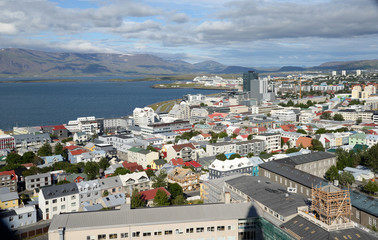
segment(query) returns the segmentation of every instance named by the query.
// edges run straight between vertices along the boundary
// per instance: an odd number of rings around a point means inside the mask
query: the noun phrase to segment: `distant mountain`
[[[150,75],[159,75],[209,73],[222,73],[225,71],[228,73],[242,73],[235,71],[230,71],[229,67],[214,61],[206,61],[194,64],[179,60],[167,60],[153,55],[145,54],[112,54],[96,53],[92,54],[80,53],[58,53],[12,48],[0,49],[0,76],[5,77],[9,76],[14,77],[34,76],[35,77],[54,77],[58,76],[62,77],[77,76],[101,76]],[[240,68],[240,70],[247,69],[242,67],[230,67],[233,68]]]
[[[252,68],[243,67],[237,66],[231,66],[227,67],[221,72],[225,74],[229,74],[244,73],[250,71],[263,72],[261,71],[257,71],[256,69]]]
[[[327,62],[315,67],[314,67],[310,69],[325,70],[355,70],[359,69],[363,70],[370,69],[378,69],[378,60],[361,60],[357,61],[350,61],[340,62],[342,61],[334,62]]]
[[[300,71],[305,71],[306,69],[306,68],[294,66],[285,66],[283,67],[282,67],[278,70],[276,71],[281,72],[285,72]]]

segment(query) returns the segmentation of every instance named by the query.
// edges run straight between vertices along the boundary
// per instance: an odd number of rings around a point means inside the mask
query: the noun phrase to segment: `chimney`
[[[230,192],[225,192],[225,204],[230,204],[231,202],[231,197]]]

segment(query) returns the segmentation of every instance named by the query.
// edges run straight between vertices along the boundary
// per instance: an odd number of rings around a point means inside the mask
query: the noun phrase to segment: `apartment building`
[[[147,165],[151,165],[152,161],[158,159],[159,159],[159,153],[157,152],[144,149],[140,148],[133,147],[133,148],[128,149],[127,153],[128,155],[128,162],[134,162],[142,166],[144,167],[142,168],[147,168]]]
[[[80,203],[79,191],[76,183],[68,183],[68,184],[48,186],[48,187],[41,188],[38,197],[39,207],[42,212],[42,216],[43,220],[50,219],[57,215],[61,213],[66,213],[79,211]]]
[[[33,224],[37,222],[37,214],[36,210],[34,206],[25,206],[27,207],[18,208],[0,212],[0,220],[8,229],[13,230],[20,227],[27,226],[31,224]]]
[[[0,188],[6,187],[10,189],[10,191],[17,191],[18,175],[14,172],[16,171],[12,170],[10,171],[6,171],[0,172]]]
[[[130,195],[132,194],[134,189],[138,189],[138,191],[145,191],[150,189],[151,187],[151,182],[149,178],[146,173],[147,172],[134,172],[134,173],[123,175],[119,175],[119,177],[123,187],[123,191],[126,195]]]
[[[97,199],[101,197],[101,189],[98,180],[91,180],[89,181],[83,181],[76,183],[79,192],[80,204],[80,205],[84,203],[84,202],[95,203]]]
[[[265,143],[265,151],[269,153],[280,150],[281,148],[281,135],[278,133],[264,133],[262,134],[261,134],[254,136],[254,139],[260,139],[264,141]]]
[[[13,136],[7,135],[0,135],[0,150],[9,149],[14,149],[15,147],[15,140]]]
[[[141,128],[141,133],[145,135],[153,135],[159,133],[163,133],[175,131],[189,131],[193,128],[189,121],[180,120],[176,120],[176,121],[169,123],[153,123],[146,125],[142,125]]]
[[[26,190],[30,190],[29,191],[42,187],[52,185],[52,178],[50,174],[51,173],[45,173],[43,174],[39,174],[27,176],[25,178],[25,184]]]
[[[260,159],[261,158],[255,157],[253,158],[236,158],[232,160],[230,160],[222,161],[217,159],[210,164],[208,168],[209,170],[209,179],[214,179],[236,174],[241,173],[239,174],[257,175],[258,173],[258,165],[264,162]]]
[[[169,160],[173,159],[174,158],[181,158],[185,161],[189,161],[196,160],[197,158],[196,154],[196,150],[199,149],[199,145],[192,143],[185,143],[187,144],[183,144],[173,145],[169,146],[166,150],[166,159]]]

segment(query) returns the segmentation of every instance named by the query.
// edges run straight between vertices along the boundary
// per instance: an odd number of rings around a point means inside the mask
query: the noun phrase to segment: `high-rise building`
[[[356,76],[360,76],[361,74],[361,70],[356,70]]]
[[[250,91],[251,89],[251,80],[257,80],[258,82],[258,73],[257,73],[253,71],[248,71],[248,73],[244,73],[243,76],[243,91]]]
[[[342,70],[341,73],[342,76],[346,76],[346,70]]]
[[[272,92],[268,92],[268,80],[267,78],[259,79],[258,75],[259,74],[253,71],[248,71],[248,73],[244,73],[243,76],[243,91],[245,92],[249,92],[250,94],[250,98],[256,99],[259,101],[263,100],[267,100],[269,101],[274,99],[274,93]]]
[[[332,71],[332,76],[336,76],[337,75],[337,71]]]

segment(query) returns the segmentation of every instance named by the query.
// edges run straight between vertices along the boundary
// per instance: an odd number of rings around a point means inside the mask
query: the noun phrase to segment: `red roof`
[[[220,113],[216,112],[210,115],[207,115],[211,118],[218,117],[223,117],[221,118],[228,116],[228,114],[226,113]]]
[[[263,127],[258,127],[258,132],[266,132],[267,130],[267,128]]]
[[[239,134],[241,130],[242,129],[238,128],[234,130],[233,133],[238,134]]]
[[[58,125],[54,126],[53,130],[66,130],[66,128],[62,125]]]
[[[0,172],[0,175],[9,175],[11,176],[11,180],[17,180],[17,176],[14,170],[10,170],[12,171],[6,171]]]
[[[148,201],[149,200],[153,200],[156,195],[157,191],[160,190],[164,191],[167,194],[168,198],[171,194],[163,187],[159,187],[159,188],[149,190],[140,192],[138,193],[141,194],[142,198],[143,199]]]
[[[198,168],[202,167],[202,165],[195,161],[189,161],[191,162],[187,162],[183,163],[187,166],[189,166],[186,164],[188,164],[194,167],[194,168]]]
[[[171,163],[175,166],[179,165],[183,165],[184,163],[183,159],[181,158],[176,158],[178,159],[173,158],[172,160],[171,158]]]
[[[292,124],[287,124],[289,125],[282,125],[280,126],[283,130],[288,132],[292,132],[296,131],[296,126]]]
[[[79,150],[74,150],[70,151],[70,154],[73,155],[80,155],[88,151],[83,149],[77,149]]]
[[[243,134],[245,135],[239,135],[243,138],[248,138],[249,135],[247,134]]]
[[[215,123],[213,122],[208,122],[210,123],[206,123],[211,126],[215,125]]]
[[[124,161],[122,164],[124,168],[128,169],[132,172],[139,171],[143,171],[143,167],[134,162],[130,162]]]
[[[211,137],[211,134],[200,134],[205,138]]]
[[[325,142],[329,142],[331,141],[326,138],[325,139]]]
[[[64,149],[71,150],[73,150],[81,148],[81,147],[75,145],[72,145],[64,147]]]
[[[282,137],[284,143],[286,143],[291,139],[287,137]]]
[[[234,116],[234,118],[241,118],[241,116]]]
[[[191,143],[185,143],[187,144],[174,145],[172,146],[175,151],[178,152],[182,150],[184,148],[188,147],[192,149],[195,149],[194,145]]]
[[[173,130],[173,132],[177,133],[181,133],[191,131],[191,128],[187,128],[183,129]]]
[[[27,168],[34,166],[36,166],[32,163],[26,163],[24,164],[20,164],[23,166]]]

